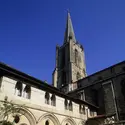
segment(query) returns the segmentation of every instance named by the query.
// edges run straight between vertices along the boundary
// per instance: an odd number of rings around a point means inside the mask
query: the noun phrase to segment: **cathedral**
[[[71,18],[70,13],[68,12],[65,32],[64,39],[61,46],[56,45],[56,53],[55,66],[54,70],[52,74],[52,85],[50,85],[45,82],[35,78],[3,63],[0,63],[0,123],[6,119],[8,122],[12,122],[15,125],[87,125],[116,124],[114,123],[124,124],[125,116],[125,61],[119,63],[95,73],[91,75],[87,75],[86,70],[84,48],[76,39]],[[13,107],[8,110],[6,110],[6,106]]]

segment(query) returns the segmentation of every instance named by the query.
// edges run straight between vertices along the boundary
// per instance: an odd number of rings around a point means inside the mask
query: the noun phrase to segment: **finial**
[[[67,9],[67,13],[70,13],[69,10],[70,9]]]

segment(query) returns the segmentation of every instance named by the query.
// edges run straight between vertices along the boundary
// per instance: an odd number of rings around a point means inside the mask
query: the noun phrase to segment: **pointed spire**
[[[69,41],[69,38],[72,38],[75,43],[76,41],[75,36],[72,23],[69,11],[68,12],[67,17],[66,30],[65,30],[64,43],[65,43]]]

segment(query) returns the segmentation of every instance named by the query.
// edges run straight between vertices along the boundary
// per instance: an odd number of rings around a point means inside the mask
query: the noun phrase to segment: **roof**
[[[75,102],[79,104],[84,104],[97,109],[98,107],[85,101],[84,101],[77,99],[74,98],[64,94],[65,93],[60,92],[59,89],[56,88],[38,79],[31,76],[20,71],[5,64],[1,62],[0,63],[0,76],[5,76],[19,80],[25,83],[29,84],[34,87],[45,91],[49,91],[50,93],[54,93],[59,96],[65,98],[66,98]]]
[[[125,61],[121,61],[123,62],[120,62],[111,66],[99,71],[92,74],[84,78],[77,81],[78,82],[84,80],[82,79],[86,79],[90,77],[100,73],[107,70],[119,65],[123,64],[124,62],[125,64]]]
[[[89,118],[90,120],[93,119],[105,118],[115,116],[113,115],[117,115],[114,113],[109,115],[102,114],[104,115],[99,115]]]
[[[101,80],[95,82],[94,84],[90,84],[82,87],[74,90],[68,93],[68,94],[76,92],[88,87],[92,86],[93,85],[101,82],[111,78],[111,77],[115,77],[119,75],[124,74],[125,72],[122,73],[116,74],[115,74],[108,78],[105,78]],[[104,69],[93,74],[86,77],[75,82],[76,83],[81,82],[83,80],[90,78],[90,77],[100,73],[106,70],[110,69],[114,67],[122,64],[125,63],[125,61],[123,61],[121,62],[116,64]]]
[[[64,43],[65,43],[69,41],[69,37],[72,37],[73,41],[76,42],[76,40],[73,27],[71,17],[69,12],[68,11],[67,18],[66,29],[65,30]]]

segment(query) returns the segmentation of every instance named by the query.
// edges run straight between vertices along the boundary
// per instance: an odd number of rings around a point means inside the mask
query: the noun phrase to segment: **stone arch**
[[[61,125],[66,125],[68,122],[68,125],[77,125],[75,121],[71,118],[67,117],[69,118],[65,118],[62,122]]]
[[[21,117],[21,121],[20,121],[21,123],[20,124],[23,125],[23,124],[26,124],[27,125],[27,123],[24,123],[24,121],[22,121],[22,119],[24,119],[25,118],[25,120],[29,122],[29,125],[36,125],[36,119],[35,116],[32,114],[32,112],[26,108],[19,107],[17,106],[14,108],[18,110],[18,112],[14,112],[14,114],[19,114],[20,117]],[[8,116],[10,122],[11,121],[13,117],[11,111]],[[19,109],[19,110],[18,109]],[[23,118],[22,118],[23,117]],[[22,123],[23,122],[23,123]]]
[[[53,114],[49,113],[45,113],[45,114],[41,116],[38,120],[37,125],[41,125],[41,123],[44,124],[42,122],[45,120],[50,120],[53,124],[54,125],[60,125],[60,123],[57,117]]]

